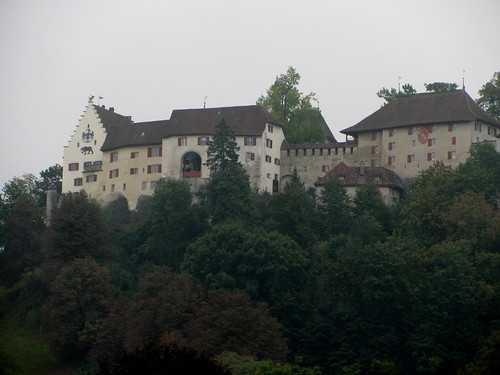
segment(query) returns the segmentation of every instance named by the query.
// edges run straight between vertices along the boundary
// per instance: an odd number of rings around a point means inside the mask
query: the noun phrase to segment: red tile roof
[[[340,162],[322,178],[319,178],[317,182],[315,182],[315,186],[319,187],[324,185],[328,181],[334,179],[338,181],[345,186],[352,187],[356,187],[369,185],[373,185],[379,187],[391,187],[397,189],[404,190],[403,180],[393,171],[383,167],[364,167],[364,172],[362,172],[362,167],[353,167],[347,166],[344,162]]]

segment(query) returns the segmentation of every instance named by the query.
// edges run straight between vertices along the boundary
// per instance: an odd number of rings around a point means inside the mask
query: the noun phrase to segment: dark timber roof
[[[169,126],[165,136],[187,135],[212,135],[216,133],[216,126],[223,118],[237,136],[252,135],[262,135],[267,123],[281,126],[281,124],[265,110],[261,107],[257,105],[251,105],[249,106],[241,106],[216,108],[196,109],[174,110],[172,113]]]
[[[403,190],[403,180],[393,171],[383,167],[364,167],[364,172],[361,171],[362,167],[353,167],[347,166],[344,162],[340,162],[322,178],[319,178],[315,185],[316,187],[323,186],[328,181],[334,179],[339,181],[342,185],[350,187],[356,187],[370,185],[381,187],[390,187]]]
[[[162,144],[162,138],[174,136],[205,135],[214,135],[216,131],[216,126],[223,118],[237,136],[250,135],[262,135],[268,123],[280,126],[282,125],[260,106],[252,105],[247,106],[199,109],[173,110],[171,120],[164,120],[136,123],[132,121],[130,117],[124,116],[100,106],[94,106],[107,133],[106,138],[101,150],[108,151],[123,147]]]
[[[340,132],[353,135],[361,132],[408,126],[412,126],[428,124],[434,124],[458,122],[479,121],[496,126],[500,126],[500,123],[490,116],[483,110],[479,106],[464,90],[458,90],[448,93],[427,93],[417,94],[393,100],[355,125],[347,128]]]

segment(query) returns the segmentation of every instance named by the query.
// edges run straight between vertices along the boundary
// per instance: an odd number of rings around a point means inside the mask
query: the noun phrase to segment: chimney
[[[114,107],[109,107],[109,111],[112,112],[116,111],[115,110]]]

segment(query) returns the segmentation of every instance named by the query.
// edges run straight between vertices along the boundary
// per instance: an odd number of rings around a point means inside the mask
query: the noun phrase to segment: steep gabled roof
[[[160,121],[155,121],[139,123],[133,123],[121,126],[114,126],[107,129],[107,135],[101,151],[108,151],[123,147],[137,146],[158,145],[162,145],[162,136],[168,126],[169,120],[162,120]]]
[[[163,136],[192,135],[212,135],[216,133],[216,125],[224,118],[226,122],[237,136],[249,135],[261,135],[264,131],[267,123],[273,124],[279,126],[283,126],[263,108],[257,105],[250,105],[248,106],[243,106],[212,108],[194,109],[174,110],[171,116],[170,125]]]
[[[316,187],[323,186],[328,181],[334,179],[338,181],[344,186],[353,187],[372,185],[379,187],[391,187],[397,189],[403,190],[404,187],[402,179],[393,171],[383,167],[353,167],[347,166],[344,162],[340,162],[323,177],[318,179],[315,183]]]
[[[479,106],[464,90],[456,90],[456,91],[445,93],[427,93],[417,94],[393,100],[355,125],[341,131],[341,133],[354,135],[361,132],[408,126],[412,126],[428,124],[434,124],[458,122],[479,121],[496,126],[500,126],[500,123],[490,116],[483,110]]]

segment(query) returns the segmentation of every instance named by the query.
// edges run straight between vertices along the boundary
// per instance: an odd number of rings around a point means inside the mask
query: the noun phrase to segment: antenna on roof
[[[206,101],[208,97],[209,96],[204,96],[204,102],[203,107],[205,110],[206,106]]]
[[[462,84],[462,88],[465,92],[465,70],[463,70]]]

